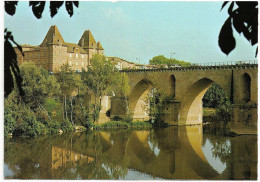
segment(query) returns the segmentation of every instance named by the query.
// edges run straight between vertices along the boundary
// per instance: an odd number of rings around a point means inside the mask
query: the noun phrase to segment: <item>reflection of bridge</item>
[[[233,104],[233,121],[240,121],[251,120],[252,125],[257,123],[257,84],[258,64],[236,64],[238,65],[206,66],[187,67],[185,68],[182,67],[166,69],[142,70],[131,70],[123,71],[128,75],[131,88],[131,93],[128,98],[130,112],[134,119],[147,119],[148,116],[143,109],[145,104],[144,99],[152,87],[155,87],[159,90],[172,98],[173,99],[165,101],[164,120],[169,123],[174,125],[197,124],[202,122],[202,99],[206,91],[214,82],[221,86],[224,91]],[[125,100],[119,97],[113,97],[111,104],[111,117],[118,115],[118,116],[122,116],[126,114],[126,107]]]
[[[122,134],[118,133],[98,132],[90,136],[77,134],[70,139],[62,145],[54,142],[55,149],[59,148],[63,148],[61,155],[58,154],[56,149],[56,156],[60,156],[60,159],[52,157],[52,161],[61,161],[65,164],[58,166],[62,168],[53,168],[53,177],[66,167],[65,159],[73,162],[76,154],[81,154],[82,157],[79,161],[78,166],[84,162],[80,161],[86,159],[88,163],[101,163],[108,166],[120,166],[122,168],[130,168],[150,175],[154,177],[159,177],[167,179],[235,179],[233,178],[240,179],[244,176],[235,172],[237,171],[244,172],[238,159],[236,162],[227,161],[226,169],[220,174],[214,170],[209,161],[207,161],[201,147],[203,138],[202,135],[202,127],[198,126],[186,127],[171,127],[164,129],[159,129],[152,131],[135,131],[127,133],[127,131],[122,131]],[[256,167],[249,170],[251,173],[249,177],[255,177],[256,173]],[[70,154],[74,157],[65,157],[64,153]],[[83,140],[88,145],[82,147]],[[232,147],[237,147],[236,143],[231,143]],[[232,167],[234,166],[238,167],[235,169]],[[84,169],[84,166],[79,167]]]
[[[163,129],[156,129],[149,131],[133,131],[125,130],[106,132],[76,133],[37,139],[27,139],[12,143],[5,144],[5,164],[15,172],[13,178],[18,179],[118,179],[118,175],[123,178],[133,171],[138,171],[144,174],[148,174],[152,177],[158,177],[166,179],[257,179],[257,136],[238,137],[230,138],[229,153],[231,156],[227,158],[223,155],[222,150],[219,146],[220,140],[215,137],[207,137],[216,148],[214,146],[214,152],[221,150],[220,158],[227,164],[221,168],[220,172],[215,170],[213,163],[210,159],[211,147],[206,150],[202,150],[203,137],[202,136],[202,126],[183,126],[181,127],[170,127]]]

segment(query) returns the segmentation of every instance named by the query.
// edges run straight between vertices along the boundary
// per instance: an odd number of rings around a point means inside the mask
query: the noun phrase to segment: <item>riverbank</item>
[[[153,127],[153,124],[147,121],[139,121],[131,122],[117,121],[108,121],[110,122],[100,124],[96,124],[93,126],[93,130],[98,130],[121,129],[125,129],[129,128],[136,129],[149,129]]]
[[[239,135],[257,135],[257,126],[252,125],[250,126],[246,126],[242,123],[231,123],[230,127],[230,131]]]

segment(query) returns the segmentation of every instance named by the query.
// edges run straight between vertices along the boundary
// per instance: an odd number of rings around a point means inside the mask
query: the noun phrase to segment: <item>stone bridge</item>
[[[136,70],[127,70],[123,71],[128,75],[131,92],[126,102],[122,97],[115,97],[111,98],[111,117],[118,116],[122,117],[126,114],[128,109],[135,120],[145,120],[149,118],[148,111],[146,108],[147,102],[145,101],[151,88],[156,88],[161,92],[165,94],[168,98],[164,103],[164,107],[163,120],[172,125],[181,125],[198,124],[202,123],[203,110],[202,105],[202,98],[209,87],[214,83],[218,84],[224,91],[226,95],[231,101],[233,109],[232,120],[235,122],[249,122],[256,125],[257,121],[257,92],[258,84],[257,80],[258,74],[258,64],[241,64],[237,65],[209,66],[202,66],[182,67],[166,69]]]

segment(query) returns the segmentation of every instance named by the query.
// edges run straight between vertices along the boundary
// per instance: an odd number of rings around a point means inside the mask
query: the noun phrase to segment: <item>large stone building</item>
[[[37,66],[41,66],[50,72],[54,72],[54,73],[59,71],[62,65],[68,63],[73,70],[79,71],[83,68],[85,68],[90,64],[90,60],[94,54],[104,54],[104,50],[100,42],[96,42],[93,36],[89,30],[85,31],[79,40],[78,44],[65,42],[56,25],[52,25],[49,30],[41,44],[37,46],[23,45],[21,46],[24,54],[24,57],[16,47],[16,49],[18,64],[22,64],[24,62],[30,61],[34,62]]]

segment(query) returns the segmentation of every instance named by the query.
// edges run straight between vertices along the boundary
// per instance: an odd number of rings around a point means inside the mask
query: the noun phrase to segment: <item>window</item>
[[[78,54],[76,52],[76,58],[78,58]]]
[[[69,55],[70,59],[72,56],[71,52]]]
[[[61,54],[63,53],[59,52],[59,56],[63,55]]]
[[[38,64],[41,64],[40,60],[38,60]]]
[[[69,61],[69,65],[71,66],[72,65],[72,61]]]
[[[84,62],[82,62],[82,66],[84,66]]]
[[[76,66],[78,66],[78,62],[76,62]]]
[[[43,64],[45,64],[45,61],[43,59]]]
[[[62,60],[59,60],[59,64],[62,64]]]
[[[84,55],[82,53],[82,58],[84,58]]]

